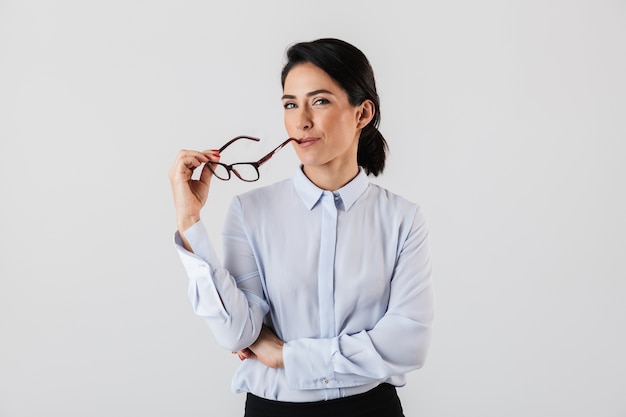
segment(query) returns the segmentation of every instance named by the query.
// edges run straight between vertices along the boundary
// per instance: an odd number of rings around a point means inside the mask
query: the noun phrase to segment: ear
[[[367,99],[361,103],[360,108],[358,115],[357,128],[361,129],[365,127],[372,119],[375,113],[375,105],[371,100]]]

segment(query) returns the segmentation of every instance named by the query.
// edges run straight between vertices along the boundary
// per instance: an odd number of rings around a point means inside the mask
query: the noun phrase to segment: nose
[[[311,128],[313,124],[312,120],[309,113],[307,109],[301,109],[299,112],[296,127],[300,130],[307,130]]]

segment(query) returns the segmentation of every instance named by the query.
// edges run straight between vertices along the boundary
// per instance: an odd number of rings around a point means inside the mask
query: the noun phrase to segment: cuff
[[[312,389],[337,388],[334,369],[332,363],[333,354],[338,351],[338,342],[337,338],[329,339],[320,339],[302,338],[286,342],[283,348],[283,357],[286,376],[288,386],[293,389]]]

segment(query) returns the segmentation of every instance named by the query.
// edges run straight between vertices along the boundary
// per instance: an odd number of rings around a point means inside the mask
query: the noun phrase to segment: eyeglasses
[[[256,162],[242,162],[231,164],[226,164],[219,162],[208,162],[207,165],[216,178],[226,181],[231,179],[231,171],[240,179],[247,182],[253,182],[258,180],[260,176],[258,168],[272,157],[274,153],[281,149],[291,141],[295,141],[299,143],[299,140],[294,138],[289,138]],[[219,149],[220,153],[233,143],[241,139],[253,140],[258,142],[261,139],[248,136],[237,136],[229,141]]]

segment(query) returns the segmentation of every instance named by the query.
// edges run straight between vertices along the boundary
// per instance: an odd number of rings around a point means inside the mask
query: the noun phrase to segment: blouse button
[[[329,380],[326,378],[324,378],[323,381],[324,384],[328,384]]]

